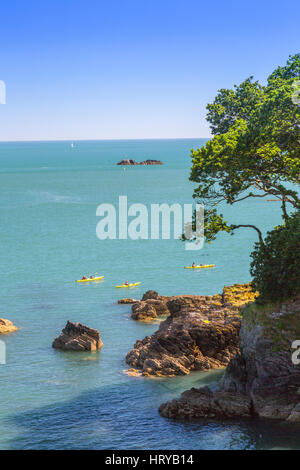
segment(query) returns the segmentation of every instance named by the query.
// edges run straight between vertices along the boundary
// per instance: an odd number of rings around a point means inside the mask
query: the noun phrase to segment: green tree
[[[218,211],[218,205],[223,202],[232,205],[248,198],[261,198],[271,195],[281,201],[283,219],[288,220],[288,206],[299,212],[300,206],[299,193],[292,187],[300,183],[300,135],[299,131],[300,115],[299,105],[293,103],[292,96],[294,92],[293,84],[300,76],[300,53],[290,57],[285,66],[277,68],[269,77],[266,85],[262,86],[251,77],[232,90],[220,89],[213,103],[207,106],[208,112],[207,118],[214,136],[204,147],[191,151],[192,165],[190,180],[199,184],[194,193],[194,198],[206,207],[205,223],[205,236],[208,241],[214,240],[219,231],[233,232],[239,227],[248,227],[256,230],[261,244],[263,244],[263,238],[259,227],[251,224],[230,225]]]
[[[250,272],[253,277],[252,287],[260,292],[259,301],[263,303],[265,302],[282,301],[294,297],[300,292],[300,215],[298,212],[287,220],[283,225],[276,227],[272,231],[268,232],[264,245],[257,243],[251,256],[253,259]]]

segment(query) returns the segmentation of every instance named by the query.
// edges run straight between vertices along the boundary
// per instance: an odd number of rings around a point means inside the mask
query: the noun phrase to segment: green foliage
[[[300,293],[300,213],[298,212],[286,220],[285,224],[275,228],[267,234],[264,244],[257,243],[251,256],[253,260],[251,264],[251,274],[253,278],[252,286],[261,293],[257,300],[264,303],[267,302],[281,301],[295,296]]]
[[[208,105],[208,117],[214,137],[202,148],[191,151],[192,165],[190,179],[199,184],[194,193],[194,197],[208,209],[208,216],[206,222],[206,235],[209,240],[213,240],[218,232],[222,230],[233,233],[235,229],[245,225],[231,225],[224,221],[222,216],[217,214],[217,206],[222,202],[233,204],[245,199],[271,195],[281,200],[283,217],[288,217],[287,205],[296,209],[300,208],[299,194],[285,183],[300,184],[300,135],[299,131],[300,107],[292,102],[294,80],[300,77],[300,53],[289,59],[286,66],[277,68],[270,76],[265,87],[249,78],[232,90],[221,89],[213,103]],[[250,226],[257,231],[262,243],[262,238],[258,227]]]
[[[212,104],[208,104],[207,107],[208,113],[206,118],[211,125],[212,134],[223,134],[229,131],[236,121],[238,119],[242,119],[248,122],[256,107],[262,104],[264,97],[264,88],[257,82],[252,82],[253,77],[250,77],[238,86],[234,85],[234,90],[226,89],[221,89]]]

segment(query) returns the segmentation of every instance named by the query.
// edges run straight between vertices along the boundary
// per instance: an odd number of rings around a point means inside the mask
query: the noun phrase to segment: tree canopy
[[[283,301],[299,294],[300,290],[300,213],[296,212],[293,216],[289,217],[287,221],[282,225],[275,228],[267,234],[264,244],[256,243],[255,248],[251,255],[252,259],[251,268],[250,272],[253,277],[252,285],[254,289],[259,291],[260,295],[258,300],[263,303],[268,302]]]
[[[215,239],[217,232],[222,231],[232,232],[240,227],[250,227],[256,230],[262,244],[263,240],[259,227],[252,225],[229,225],[218,211],[218,204],[225,202],[231,205],[248,198],[261,198],[270,195],[281,201],[283,218],[288,219],[288,206],[299,212],[300,200],[298,192],[292,186],[300,183],[300,107],[292,100],[295,80],[300,79],[300,53],[290,57],[285,66],[277,68],[268,78],[266,85],[261,85],[251,77],[232,89],[220,89],[213,103],[207,106],[208,111],[207,118],[211,126],[213,137],[204,147],[191,151],[192,165],[190,180],[199,184],[194,193],[194,197],[205,206],[205,236],[208,241]]]

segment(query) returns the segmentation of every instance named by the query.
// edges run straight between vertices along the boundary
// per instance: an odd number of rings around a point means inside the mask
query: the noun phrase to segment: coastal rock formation
[[[164,164],[162,162],[158,160],[154,160],[150,159],[140,162],[136,162],[135,160],[131,159],[124,159],[117,163],[117,165],[127,166],[125,165],[160,165]]]
[[[139,163],[132,159],[124,159],[117,163],[117,165],[127,166],[125,165],[139,165]]]
[[[19,329],[11,322],[12,321],[6,319],[0,318],[0,334],[5,334],[13,332]]]
[[[90,328],[77,322],[75,323],[68,321],[62,332],[52,343],[52,347],[56,349],[79,351],[94,351],[100,349],[103,345],[99,332],[95,329]]]
[[[141,162],[140,161],[140,165],[161,165],[164,163],[160,162],[162,161],[149,159]]]
[[[184,375],[193,370],[208,370],[212,368],[223,368],[238,351],[238,337],[240,326],[239,308],[255,298],[255,294],[251,290],[251,285],[236,285],[224,288],[223,295],[207,296],[189,296],[161,297],[156,293],[146,293],[143,300],[132,306],[132,316],[140,318],[144,315],[151,318],[160,314],[169,314],[168,318],[160,324],[159,330],[152,335],[136,342],[133,349],[126,355],[126,362],[131,366],[142,370],[142,375],[153,376],[161,376]]]
[[[203,388],[197,389],[193,388],[190,390],[183,392],[179,399],[175,399],[160,406],[159,411],[162,416],[172,418],[183,418],[187,419],[208,418],[222,418],[226,417],[230,418],[241,417],[250,417],[251,413],[251,399],[245,395],[229,393],[217,391],[213,393],[208,386]]]
[[[124,298],[119,300],[118,299],[118,304],[133,304],[139,302],[138,300],[130,298]]]
[[[182,394],[180,398],[163,404],[159,410],[162,416],[168,417],[193,418],[205,417],[216,418],[230,418],[234,416],[259,416],[265,418],[281,419],[291,422],[300,421],[300,366],[294,363],[292,356],[300,356],[291,346],[294,341],[300,339],[300,297],[279,305],[260,305],[255,302],[244,309],[239,341],[240,351],[229,363],[224,376],[217,391],[213,392],[206,387],[197,390],[193,389]]]
[[[174,316],[178,312],[193,310],[212,311],[214,316],[218,315],[219,310],[221,310],[221,319],[223,314],[224,309],[229,308],[231,313],[234,309],[237,313],[239,308],[248,302],[254,300],[255,294],[251,292],[250,284],[242,285],[236,284],[232,286],[224,287],[222,295],[208,296],[185,295],[177,296],[160,296],[156,291],[150,290],[145,293],[141,300],[127,299],[122,299],[117,302],[121,304],[132,304],[132,318],[139,321],[150,322],[156,321],[160,317],[167,316],[171,314]]]
[[[167,306],[167,301],[171,298],[166,296],[159,296],[157,292],[152,290],[149,290],[143,295],[142,300],[138,300],[125,298],[118,301],[119,304],[132,304],[132,319],[136,320],[148,322],[152,322],[156,320],[158,316],[169,315],[170,312]]]

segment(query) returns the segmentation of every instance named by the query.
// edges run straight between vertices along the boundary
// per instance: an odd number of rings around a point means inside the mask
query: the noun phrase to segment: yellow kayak
[[[77,282],[85,282],[98,281],[104,278],[104,276],[99,276],[101,277],[95,277],[91,279],[90,278],[78,280],[75,281]]]
[[[137,286],[141,284],[141,282],[136,282],[138,283],[133,283],[126,285],[125,284],[118,286],[114,286],[117,288],[122,288],[133,287]]]
[[[212,268],[216,266],[213,264],[209,264],[211,265],[204,265],[188,266],[184,268],[187,269],[193,269],[208,268]]]

